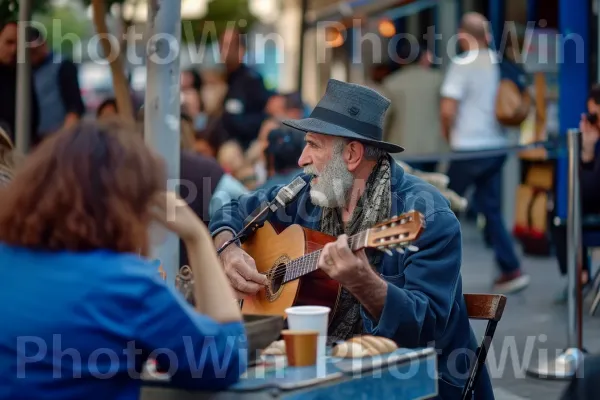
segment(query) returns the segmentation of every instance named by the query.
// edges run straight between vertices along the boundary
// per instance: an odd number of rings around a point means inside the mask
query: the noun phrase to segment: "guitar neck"
[[[292,281],[317,270],[318,268],[318,261],[321,254],[321,250],[319,250],[305,255],[288,263],[286,267],[286,271],[283,284]],[[363,231],[358,234],[349,237],[348,243],[352,251],[357,251],[366,247],[366,241],[367,231]]]

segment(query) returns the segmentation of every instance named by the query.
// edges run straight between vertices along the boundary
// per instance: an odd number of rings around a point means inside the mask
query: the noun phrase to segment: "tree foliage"
[[[117,4],[121,5],[127,1],[128,0],[105,0],[107,13],[108,12],[110,12],[110,8],[115,4]],[[81,0],[83,4],[87,7],[88,7],[91,5],[92,1],[93,0]]]
[[[191,42],[199,44],[209,44],[215,40],[229,27],[235,27],[239,29],[243,32],[247,32],[258,19],[250,11],[248,0],[209,0],[206,15],[200,19],[183,21],[182,34],[182,40],[186,42]]]
[[[75,37],[82,41],[90,34],[92,29],[89,23],[81,19],[79,15],[68,5],[54,7],[46,13],[37,15],[34,19],[45,27],[45,33],[47,41],[54,50],[68,57],[73,57],[76,44],[71,40],[62,40],[66,37]]]
[[[5,23],[10,21],[14,21],[18,20],[19,12],[19,6],[20,0],[0,0],[0,22]],[[48,12],[51,7],[50,0],[32,0],[32,7],[34,13],[44,13]]]

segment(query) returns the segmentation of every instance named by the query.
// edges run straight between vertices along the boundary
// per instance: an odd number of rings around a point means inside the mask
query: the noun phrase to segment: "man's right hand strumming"
[[[223,264],[226,275],[235,291],[238,299],[242,299],[244,296],[256,294],[260,289],[266,285],[268,281],[265,275],[258,273],[255,262],[246,252],[235,244],[232,244],[219,255]],[[217,248],[234,236],[229,232],[221,232],[214,240]]]

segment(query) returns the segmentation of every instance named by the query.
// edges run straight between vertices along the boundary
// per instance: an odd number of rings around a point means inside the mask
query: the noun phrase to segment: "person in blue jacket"
[[[181,198],[163,192],[166,180],[163,164],[144,143],[140,136],[114,123],[82,122],[68,130],[49,137],[27,159],[8,186],[0,191],[0,399],[51,399],[72,400],[138,399],[140,392],[140,373],[146,365],[153,365],[170,376],[170,385],[190,389],[220,390],[234,384],[245,370],[247,362],[247,344],[239,308],[228,280],[223,272],[207,228]],[[153,221],[178,234],[185,243],[195,278],[195,309],[187,303],[183,296],[162,279],[156,263],[147,259],[150,249],[149,226]]]
[[[439,398],[459,400],[478,344],[469,322],[462,291],[461,268],[461,227],[448,202],[437,189],[414,176],[407,174],[388,154],[402,152],[402,147],[382,141],[382,126],[390,101],[373,90],[360,85],[330,80],[324,96],[307,119],[287,120],[283,123],[306,133],[304,150],[298,162],[304,169],[303,179],[310,184],[303,189],[292,204],[270,215],[269,221],[278,225],[298,224],[339,238],[323,248],[317,266],[343,286],[328,333],[328,343],[347,339],[357,334],[369,334],[393,339],[399,346],[409,348],[434,347],[439,353]],[[347,244],[348,236],[356,234],[392,217],[413,210],[421,212],[427,227],[411,245],[417,247],[402,252],[352,252]],[[214,214],[209,227],[217,249],[243,227],[244,219],[264,201],[271,201],[283,185],[279,185],[269,190],[261,190],[245,195],[223,207]],[[254,261],[236,244],[226,248],[220,255],[225,271],[239,298],[253,295],[268,283],[266,278],[257,272]],[[480,400],[494,398],[488,373],[484,367],[477,383],[475,397]]]

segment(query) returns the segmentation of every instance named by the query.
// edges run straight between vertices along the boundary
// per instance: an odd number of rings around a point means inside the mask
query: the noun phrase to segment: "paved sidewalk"
[[[526,376],[525,371],[531,363],[547,354],[549,360],[567,344],[567,306],[554,304],[555,295],[566,286],[566,280],[559,276],[558,268],[554,258],[545,258],[523,257],[523,269],[531,275],[532,282],[529,288],[522,293],[509,296],[503,318],[499,324],[494,339],[493,347],[488,357],[488,366],[493,379],[497,400],[515,400],[530,399],[551,400],[558,399],[566,385],[564,381],[539,380]],[[463,288],[466,293],[490,292],[491,283],[496,273],[492,250],[485,247],[481,235],[472,223],[463,223]],[[587,315],[592,298],[588,298],[584,303],[584,346],[590,353],[600,352],[600,312],[595,318]],[[472,324],[478,335],[483,335],[485,323],[477,321]]]

